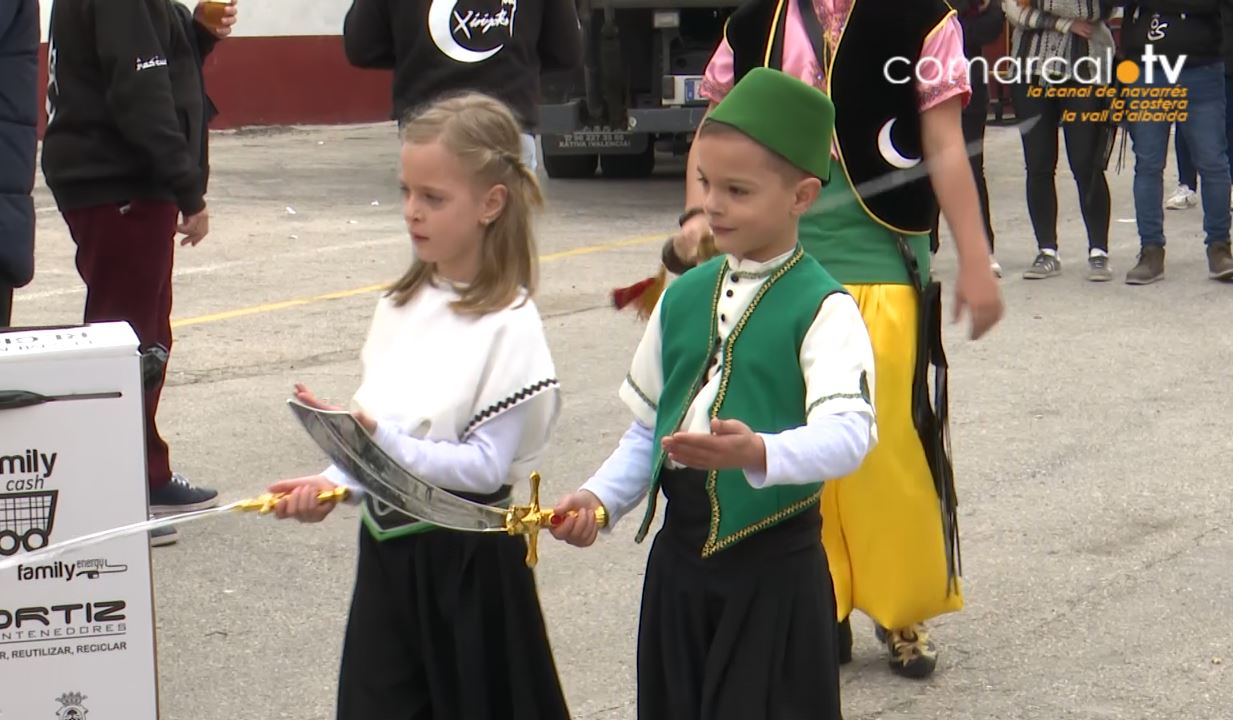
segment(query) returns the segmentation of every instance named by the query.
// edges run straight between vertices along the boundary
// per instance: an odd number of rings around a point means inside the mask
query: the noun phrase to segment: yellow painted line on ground
[[[347,290],[237,309],[172,321],[171,325],[173,329],[218,322],[254,315],[264,314],[281,310],[309,305],[321,302],[349,298],[381,291],[385,288],[386,284],[378,284]],[[542,264],[563,259],[628,247],[641,245],[663,240],[666,235],[658,234],[624,239],[543,255],[539,259]]]

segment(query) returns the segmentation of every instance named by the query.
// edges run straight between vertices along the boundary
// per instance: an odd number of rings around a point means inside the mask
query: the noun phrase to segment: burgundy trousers
[[[172,272],[178,211],[174,204],[154,201],[135,201],[127,205],[112,204],[67,211],[63,213],[77,248],[76,263],[78,271],[87,288],[84,320],[88,323],[123,321],[130,324],[139,340],[142,352],[157,343],[170,352],[172,343],[170,316],[172,304]],[[155,417],[165,375],[165,369],[156,385],[145,392],[145,414],[148,483],[151,489],[165,486],[171,478],[168,446],[158,432]]]

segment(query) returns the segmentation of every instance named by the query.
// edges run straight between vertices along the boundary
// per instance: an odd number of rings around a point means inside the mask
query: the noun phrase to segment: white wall
[[[238,0],[240,13],[234,36],[341,35],[343,19],[351,4],[351,0]],[[45,43],[53,0],[40,0],[42,19],[42,38]],[[183,4],[193,7],[197,0],[179,0]],[[97,0],[103,2],[122,0]]]

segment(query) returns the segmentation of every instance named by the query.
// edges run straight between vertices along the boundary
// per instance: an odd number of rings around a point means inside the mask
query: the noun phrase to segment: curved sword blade
[[[320,449],[336,464],[375,498],[408,516],[450,529],[475,532],[506,532],[506,510],[470,501],[435,486],[412,474],[387,455],[371,438],[349,412],[313,409],[294,399],[287,401],[293,413]]]

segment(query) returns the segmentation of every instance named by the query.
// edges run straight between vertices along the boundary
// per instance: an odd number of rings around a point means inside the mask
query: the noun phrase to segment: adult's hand
[[[1090,22],[1083,20],[1074,20],[1069,31],[1085,39],[1090,39],[1095,31],[1095,26]]]
[[[199,0],[194,12],[194,17],[198,23],[209,30],[215,37],[222,39],[230,36],[237,21],[238,10],[237,5],[239,0],[231,0],[230,5],[223,10],[222,16],[218,23],[207,22],[205,15],[205,5],[218,5],[205,0]]]
[[[184,216],[182,221],[177,228],[177,231],[185,236],[181,241],[181,246],[197,246],[209,233],[209,218],[207,209],[190,216]]]

